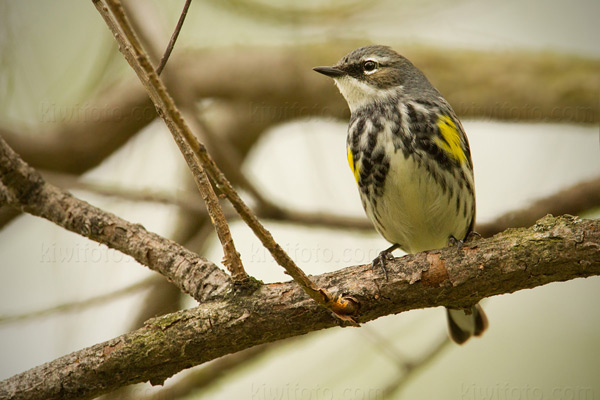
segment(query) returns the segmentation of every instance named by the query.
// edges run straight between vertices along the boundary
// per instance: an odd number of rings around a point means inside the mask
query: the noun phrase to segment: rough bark
[[[157,385],[179,371],[246,348],[339,325],[340,321],[313,301],[293,282],[268,284],[249,295],[206,302],[195,308],[171,314],[148,321],[141,329],[68,355],[10,378],[0,384],[0,398],[27,399],[87,399],[131,383],[148,381]],[[334,293],[351,294],[360,305],[360,311],[355,318],[362,323],[382,316],[419,308],[441,306],[466,307],[486,297],[539,286],[544,284],[600,274],[600,221],[584,220],[569,216],[555,217],[547,216],[528,229],[510,229],[491,238],[469,242],[461,250],[454,247],[395,258],[388,266],[390,279],[385,280],[381,272],[366,265],[345,268],[338,271],[313,277],[315,283]]]

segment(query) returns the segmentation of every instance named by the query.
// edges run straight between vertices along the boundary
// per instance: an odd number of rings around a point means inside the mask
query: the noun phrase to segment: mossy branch
[[[0,383],[0,398],[23,399],[88,399],[132,383],[149,381],[153,384],[161,384],[165,379],[182,370],[250,347],[339,325],[340,321],[309,298],[295,282],[264,285],[252,294],[206,302],[195,308],[170,314],[148,321],[141,329],[73,353],[32,369]],[[389,265],[389,280],[385,280],[380,271],[365,265],[349,267],[338,271],[313,277],[315,283],[334,293],[350,293],[360,304],[360,313],[354,318],[363,322],[413,309],[441,306],[465,307],[483,298],[576,278],[600,275],[600,221],[582,219],[570,216],[553,217],[547,216],[528,229],[510,229],[491,238],[469,242],[460,250],[454,247],[415,254],[394,259]]]

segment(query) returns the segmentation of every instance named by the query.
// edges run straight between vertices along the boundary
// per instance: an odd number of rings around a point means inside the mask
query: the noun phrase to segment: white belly
[[[411,157],[405,159],[401,152],[396,152],[390,163],[390,169],[385,182],[383,194],[373,205],[361,192],[366,212],[378,231],[391,243],[398,244],[406,252],[413,253],[447,246],[450,235],[459,240],[465,237],[474,213],[474,199],[464,185],[461,189],[456,180],[449,171],[440,171],[438,178],[445,181],[446,188],[445,193],[440,185],[430,174]],[[467,174],[468,178],[472,179],[471,175]],[[457,197],[461,198],[457,204]]]

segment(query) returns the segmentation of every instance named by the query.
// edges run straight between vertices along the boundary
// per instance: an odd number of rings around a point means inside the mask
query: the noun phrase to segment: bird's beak
[[[324,66],[320,66],[318,67],[314,67],[313,70],[320,73],[333,78],[339,77],[344,75],[347,73],[342,70],[335,67]]]

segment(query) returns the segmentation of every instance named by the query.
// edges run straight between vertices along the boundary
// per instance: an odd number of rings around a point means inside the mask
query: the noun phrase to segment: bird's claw
[[[379,267],[383,271],[386,281],[388,280],[388,275],[386,267],[387,262],[393,259],[393,256],[390,251],[386,250],[380,252],[378,256],[373,260],[372,265],[375,268]]]

